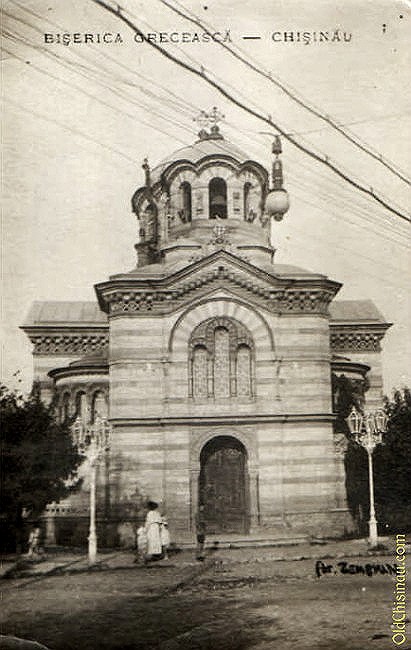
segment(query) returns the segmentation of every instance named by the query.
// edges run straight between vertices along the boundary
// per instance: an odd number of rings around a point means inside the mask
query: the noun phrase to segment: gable
[[[95,287],[101,309],[113,317],[126,314],[135,315],[150,313],[161,315],[178,310],[196,297],[200,298],[212,291],[226,289],[238,295],[244,300],[274,313],[316,313],[327,314],[328,305],[342,285],[318,274],[280,275],[259,268],[229,252],[220,250],[185,267],[169,275],[150,277],[140,275],[136,272],[122,276],[117,276]]]

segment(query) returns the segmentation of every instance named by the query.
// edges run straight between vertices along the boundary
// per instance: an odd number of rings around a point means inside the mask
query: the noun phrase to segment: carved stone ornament
[[[272,289],[264,288],[254,284],[251,278],[245,279],[238,277],[234,274],[223,269],[215,269],[215,270],[173,289],[168,290],[147,292],[119,291],[106,295],[105,299],[109,305],[110,314],[115,315],[123,313],[135,313],[143,314],[149,312],[160,314],[170,313],[184,305],[196,293],[198,298],[213,288],[229,288],[233,286],[248,298],[252,295],[254,303],[274,313],[292,313],[327,314],[328,306],[334,295],[334,291],[319,289],[314,290]],[[224,280],[223,285],[220,280]]]
[[[330,338],[331,344],[331,349],[334,351],[364,351],[379,352],[381,349],[380,341],[384,337],[385,329],[382,331],[369,331],[347,330],[340,330],[331,330]]]
[[[229,239],[228,239],[226,230],[226,226],[221,224],[217,224],[213,227],[212,236],[210,244],[216,247],[223,247],[230,243]]]
[[[184,269],[170,275],[147,279],[143,277],[133,276],[124,276],[95,286],[101,308],[113,316],[126,313],[140,315],[147,313],[159,315],[172,313],[193,301],[201,299],[216,290],[226,290],[248,302],[273,313],[298,314],[320,314],[328,317],[328,307],[341,285],[326,278],[315,278],[292,279],[271,274],[250,265],[226,250],[214,250],[208,257],[208,261],[203,263],[199,262],[197,268]],[[216,233],[216,237],[225,237],[225,232],[220,230]]]
[[[38,334],[32,333],[29,338],[34,345],[33,354],[63,355],[78,354],[86,354],[106,350],[108,347],[108,333],[94,334]]]

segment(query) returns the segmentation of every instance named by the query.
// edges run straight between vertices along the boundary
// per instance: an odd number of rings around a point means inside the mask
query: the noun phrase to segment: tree
[[[344,433],[348,440],[344,461],[345,468],[347,504],[354,520],[359,534],[365,534],[367,529],[366,522],[368,518],[366,514],[369,510],[368,471],[367,452],[352,440],[346,420],[353,406],[359,411],[363,410],[365,394],[369,387],[368,379],[355,379],[332,373],[332,385],[333,409],[336,414],[336,419],[334,423],[334,432],[339,433]]]
[[[378,516],[380,521],[385,523],[389,530],[404,532],[411,530],[411,392],[409,388],[394,391],[392,399],[384,397],[384,408],[388,417],[387,430],[383,438],[384,444],[375,450],[375,493],[376,501],[379,511]]]
[[[376,447],[373,456],[376,516],[380,526],[380,532],[408,532],[411,528],[411,393],[407,387],[403,391],[395,391],[392,399],[384,397],[384,409],[388,417],[387,430],[383,437],[383,444]],[[358,393],[346,378],[339,377],[334,383],[338,390],[335,408],[337,415],[336,425],[339,432],[344,432],[349,440],[345,456],[347,502],[351,513],[356,522],[360,533],[366,534],[368,529],[369,505],[368,464],[366,451],[350,439],[348,426],[345,421],[353,405],[362,412],[364,403],[358,400]]]
[[[1,459],[2,467],[1,490],[1,513],[3,528],[3,541],[13,539],[18,551],[23,539],[25,516],[33,520],[43,512],[47,504],[66,497],[79,486],[76,471],[83,459],[73,443],[68,425],[58,423],[55,417],[53,406],[46,406],[40,399],[38,392],[34,391],[26,398],[2,385],[0,391],[1,437]]]

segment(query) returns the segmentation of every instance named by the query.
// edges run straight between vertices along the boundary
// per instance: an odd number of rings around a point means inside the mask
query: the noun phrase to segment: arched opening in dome
[[[250,207],[250,193],[252,186],[251,182],[246,182],[244,185],[244,219],[247,221],[251,219],[249,219]]]
[[[179,216],[180,216],[183,222],[191,222],[192,218],[192,192],[190,183],[186,181],[180,184],[181,202],[181,208]]]
[[[227,217],[227,186],[224,179],[217,177],[211,180],[209,184],[209,219],[221,218],[226,219]]]

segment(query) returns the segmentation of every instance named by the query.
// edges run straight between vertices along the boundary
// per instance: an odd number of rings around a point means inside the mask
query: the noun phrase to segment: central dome
[[[154,183],[160,178],[162,173],[171,165],[179,161],[185,161],[194,164],[209,156],[226,156],[240,163],[250,160],[250,157],[241,149],[234,144],[225,140],[222,136],[219,138],[201,138],[191,145],[178,149],[159,163],[152,171],[152,179]]]
[[[269,177],[266,169],[236,145],[225,140],[215,124],[209,132],[201,129],[198,140],[191,145],[178,149],[151,170],[146,160],[143,166],[146,176],[146,184],[136,191],[132,199],[133,210],[138,217],[140,241],[137,245],[139,266],[163,260],[172,261],[185,255],[189,257],[207,254],[212,246],[229,246],[236,250],[253,248],[256,254],[271,257],[273,252],[270,243],[270,224],[264,213],[264,205],[269,185]],[[215,237],[214,229],[218,223],[224,228],[225,237]]]

